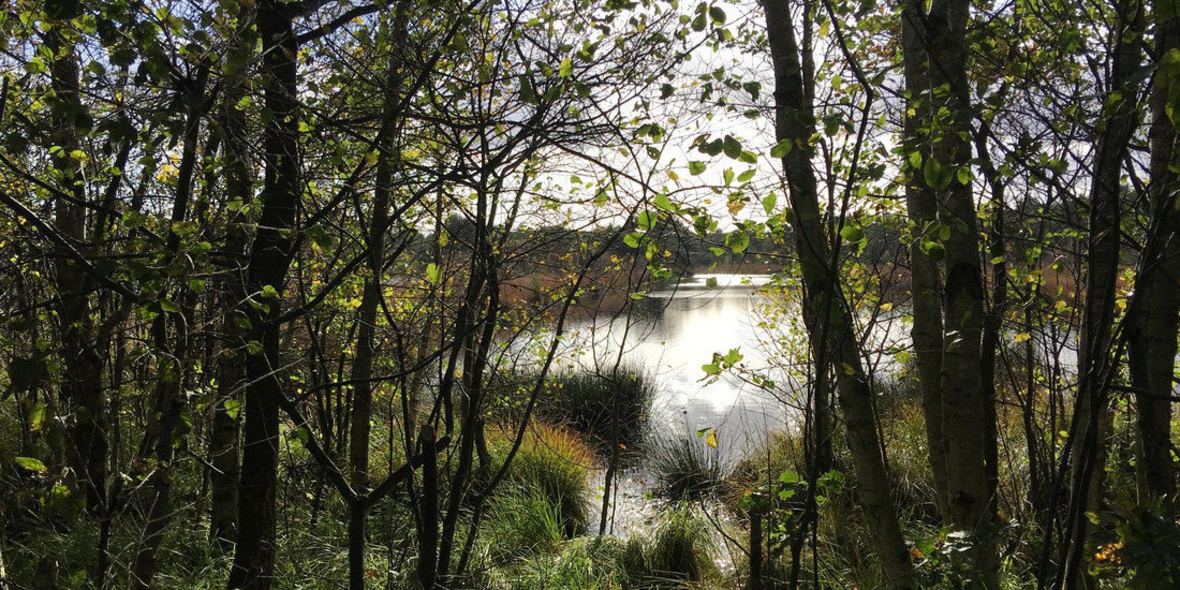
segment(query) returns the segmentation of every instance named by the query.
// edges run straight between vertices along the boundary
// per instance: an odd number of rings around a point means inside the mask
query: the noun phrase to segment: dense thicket
[[[519,565],[597,522],[605,530],[620,470],[654,390],[615,350],[583,376],[558,366],[569,324],[648,311],[647,292],[681,275],[713,269],[777,273],[766,295],[806,336],[769,343],[801,376],[785,380],[743,365],[738,350],[703,359],[702,379],[730,372],[799,406],[793,431],[777,439],[793,458],[789,470],[775,457],[734,477],[781,470],[724,498],[734,517],[714,532],[676,510],[651,535],[652,548],[600,545],[612,558],[589,575],[605,588],[697,582],[766,587],[1170,587],[1179,583],[1174,392],[1180,305],[1177,128],[1180,87],[1180,29],[1175,1],[1036,2],[769,0],[760,3],[544,1],[16,0],[0,8],[0,486],[0,587],[120,587],[511,587],[585,562],[580,544],[556,552],[557,569]],[[744,564],[727,575],[700,558],[708,536],[723,538]],[[883,349],[872,334],[889,318],[908,324],[906,345]],[[899,459],[908,410],[919,427],[912,464]],[[603,497],[586,488],[587,468],[602,463]],[[864,538],[829,528],[838,517],[866,530]],[[924,483],[911,495],[904,473]]]

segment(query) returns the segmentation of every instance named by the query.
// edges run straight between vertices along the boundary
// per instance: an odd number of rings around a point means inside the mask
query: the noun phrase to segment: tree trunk
[[[60,301],[58,310],[65,374],[61,388],[62,408],[71,419],[66,423],[65,458],[81,490],[85,490],[87,510],[99,513],[104,503],[107,453],[105,393],[102,376],[104,349],[95,339],[90,296],[95,287],[93,277],[65,252],[59,252],[56,264],[56,280]],[[87,244],[86,207],[87,197],[81,169],[81,159],[74,156],[81,148],[75,125],[87,114],[80,97],[78,59],[67,24],[54,22],[46,35],[46,46],[55,57],[50,70],[54,95],[52,105],[53,143],[61,148],[53,157],[53,165],[61,175],[64,192],[73,199],[58,197],[55,203],[55,220],[58,231],[78,245]]]
[[[1066,553],[1062,576],[1066,588],[1096,588],[1096,580],[1084,572],[1083,562],[1089,530],[1088,513],[1100,505],[1107,441],[1112,426],[1107,387],[1114,371],[1114,320],[1120,257],[1120,182],[1122,166],[1138,121],[1138,83],[1134,80],[1141,66],[1140,49],[1143,31],[1143,11],[1137,0],[1121,0],[1117,6],[1116,40],[1112,58],[1113,68],[1099,131],[1091,192],[1088,242],[1085,310],[1079,350],[1078,383],[1071,447],[1072,465],[1069,508],[1063,542]]]
[[[266,107],[273,114],[265,124],[265,171],[261,217],[250,253],[248,271],[248,294],[259,299],[265,287],[272,287],[280,297],[266,299],[266,310],[249,309],[250,326],[246,365],[247,379],[242,467],[239,491],[239,528],[234,563],[227,586],[232,589],[266,590],[272,585],[275,550],[276,487],[279,433],[278,404],[282,389],[279,372],[281,361],[279,316],[281,295],[292,254],[291,231],[295,226],[301,188],[298,176],[298,83],[297,46],[290,15],[277,0],[258,1],[258,28],[262,43],[263,67],[262,84]]]
[[[240,418],[242,394],[245,384],[245,313],[238,307],[245,303],[247,278],[245,264],[249,237],[245,229],[246,219],[239,206],[228,229],[225,249],[229,254],[227,271],[223,282],[221,330],[225,345],[219,354],[217,399],[214,405],[208,450],[211,476],[210,540],[226,548],[234,542],[237,532]],[[225,164],[225,189],[227,202],[248,205],[253,199],[253,176],[249,137],[250,131],[245,112],[238,105],[246,94],[249,71],[254,59],[254,12],[251,5],[242,4],[237,19],[237,42],[229,51],[224,66],[224,92],[220,107],[222,141]]]
[[[940,514],[946,515],[948,491],[943,426],[941,373],[944,344],[943,335],[942,283],[937,254],[941,251],[931,248],[937,236],[938,203],[934,191],[924,181],[923,165],[931,159],[930,146],[923,140],[930,112],[929,74],[926,56],[925,1],[908,0],[902,14],[902,38],[904,49],[904,76],[909,94],[902,138],[908,168],[905,194],[912,241],[910,247],[911,295],[913,299],[913,319],[911,330],[923,407],[929,456],[936,494],[936,501]]]
[[[1138,493],[1141,500],[1172,495],[1176,488],[1171,453],[1171,405],[1180,309],[1180,212],[1174,201],[1179,178],[1170,168],[1176,163],[1177,130],[1169,114],[1168,90],[1176,79],[1175,74],[1167,75],[1162,67],[1156,75],[1150,99],[1151,121],[1149,136],[1151,153],[1149,194],[1153,213],[1151,230],[1136,281],[1127,321],[1128,365],[1132,385],[1136,391],[1137,420],[1136,467]],[[1162,61],[1172,51],[1180,50],[1180,20],[1157,9],[1155,40],[1157,59]]]
[[[370,432],[372,413],[372,370],[375,353],[375,334],[378,308],[382,297],[385,254],[385,235],[390,225],[389,210],[393,188],[393,175],[397,158],[396,133],[383,133],[378,144],[376,183],[368,240],[369,244],[368,268],[369,272],[358,311],[359,322],[356,351],[350,378],[354,393],[350,430],[350,469],[353,488],[361,494],[368,485]],[[384,124],[400,127],[398,122],[391,119],[397,115],[401,95],[403,59],[401,54],[408,8],[399,3],[394,24],[397,34],[388,64],[383,97]]]
[[[192,298],[186,286],[179,290],[184,293],[180,320],[174,322],[175,342],[169,342],[169,313],[161,309],[152,328],[158,356],[164,360],[156,377],[155,408],[156,466],[149,478],[149,485],[153,492],[153,499],[134,563],[133,575],[136,588],[151,588],[156,568],[156,556],[172,514],[171,495],[172,471],[176,441],[174,436],[181,417],[184,390],[188,364],[188,326],[192,325]],[[195,81],[189,82],[185,94],[189,102],[177,187],[171,218],[172,227],[187,220],[192,184],[198,152],[199,133],[204,112],[205,86],[209,69],[203,67]],[[175,264],[182,236],[170,231],[166,243],[166,264]],[[168,297],[165,290],[160,296]]]
[[[970,4],[963,0],[935,0],[926,13],[921,3],[909,2],[902,16],[907,85],[911,101],[920,101],[921,112],[907,118],[907,134],[914,142],[918,136],[929,137],[928,152],[919,149],[921,170],[911,170],[911,187],[907,192],[912,222],[920,233],[916,242],[914,283],[915,309],[933,304],[930,291],[938,282],[930,280],[932,259],[943,257],[945,266],[940,337],[915,334],[915,347],[927,349],[940,341],[940,373],[935,381],[932,361],[920,362],[929,447],[944,521],[955,529],[970,533],[973,546],[971,557],[981,574],[974,582],[977,587],[998,588],[998,566],[991,518],[987,453],[996,430],[985,423],[995,415],[986,411],[983,386],[985,382],[982,343],[984,289],[980,247],[970,172],[971,158],[970,138],[972,114],[966,64],[966,31]],[[928,310],[921,319],[915,316],[915,331],[920,331],[919,321],[937,325]],[[931,220],[931,206],[937,211],[937,220]],[[917,303],[919,292],[925,301]]]
[[[763,0],[776,84],[776,139],[793,144],[782,162],[788,180],[790,200],[795,216],[795,240],[802,268],[805,288],[804,316],[812,341],[813,353],[822,364],[816,367],[817,374],[837,367],[837,398],[844,415],[855,474],[864,498],[865,509],[889,588],[912,588],[914,583],[909,553],[898,523],[875,421],[871,388],[864,372],[847,304],[829,262],[830,253],[819,210],[816,179],[811,164],[812,149],[808,142],[814,133],[811,110],[801,72],[801,61],[788,0]]]

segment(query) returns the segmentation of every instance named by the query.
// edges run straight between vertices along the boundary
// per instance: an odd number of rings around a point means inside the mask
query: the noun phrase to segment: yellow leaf
[[[1021,343],[1027,341],[1031,339],[1031,335],[1028,333],[1017,333],[1013,339],[1014,343]]]
[[[706,446],[713,448],[718,448],[718,441],[717,436],[715,431],[711,430],[708,434],[706,438]]]

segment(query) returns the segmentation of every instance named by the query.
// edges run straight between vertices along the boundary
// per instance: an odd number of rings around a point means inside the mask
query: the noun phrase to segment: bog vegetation
[[[838,588],[1180,588],[1175,367],[1180,309],[1180,21],[1175,0],[855,0],[373,0],[12,0],[0,6],[0,588],[402,588],[443,589]],[[699,380],[741,382],[789,407],[790,421],[732,460],[714,429],[677,437],[651,423],[663,376],[626,358],[641,329],[577,351],[571,330],[657,316],[680,279],[705,270],[773,274],[761,293],[763,337],[690,366]],[[903,344],[879,344],[878,328],[903,325]],[[765,368],[743,360],[755,348],[776,360]]]

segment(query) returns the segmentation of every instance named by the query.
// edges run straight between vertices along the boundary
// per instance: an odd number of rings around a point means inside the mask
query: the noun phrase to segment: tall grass
[[[711,558],[713,547],[711,526],[692,512],[690,505],[682,503],[664,512],[646,550],[646,565],[651,579],[656,581],[663,580],[675,582],[701,582],[716,576],[717,569]]]
[[[656,481],[658,494],[666,498],[678,501],[700,499],[714,494],[720,490],[725,474],[717,449],[707,445],[704,439],[686,437],[661,437],[652,439],[647,446],[647,465]]]
[[[561,502],[553,503],[537,489],[514,485],[496,494],[487,527],[486,538],[490,540],[490,555],[497,563],[534,554],[550,552],[560,545],[565,535]]]
[[[643,373],[623,369],[613,376],[581,372],[560,373],[549,378],[543,394],[537,402],[537,414],[551,422],[567,424],[587,437],[602,450],[615,443],[631,446],[642,440],[655,391],[654,385]]]
[[[590,518],[590,473],[597,465],[597,459],[593,449],[585,443],[577,433],[572,430],[535,421],[528,429],[507,473],[506,482],[507,486],[533,493],[559,509],[561,526],[564,536],[571,537],[588,530]],[[491,431],[489,441],[498,469],[509,452],[516,431],[498,428]]]

